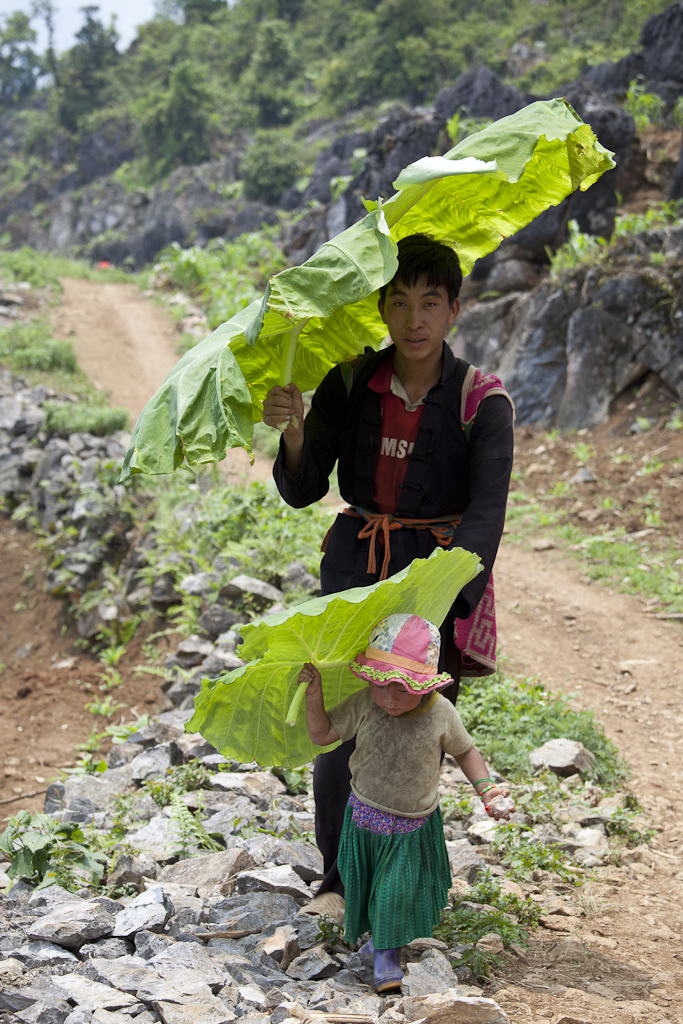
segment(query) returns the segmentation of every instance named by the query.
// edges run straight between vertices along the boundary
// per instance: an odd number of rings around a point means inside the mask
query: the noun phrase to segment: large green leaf
[[[326,706],[331,708],[367,684],[349,672],[348,662],[366,646],[373,626],[385,615],[402,612],[418,614],[440,624],[463,586],[482,569],[477,556],[458,548],[447,551],[436,549],[428,559],[417,559],[406,569],[381,583],[315,599],[242,628],[244,641],[239,653],[249,664],[217,680],[203,680],[201,692],[195,700],[195,714],[185,727],[188,732],[198,731],[223,754],[244,762],[293,767],[309,762],[320,749],[311,744],[302,711],[294,728],[284,723],[297,686],[297,678],[304,662],[313,662],[321,672]]]
[[[325,244],[303,266],[290,268],[271,278],[266,293],[182,357],[140,415],[124,464],[123,477],[133,472],[168,473],[185,458],[191,465],[222,460],[228,447],[244,446],[250,452],[253,422],[260,420],[262,401],[273,384],[293,380],[302,391],[315,389],[332,366],[361,353],[366,345],[377,347],[387,333],[377,310],[378,289],[392,279],[397,269],[397,242],[404,236],[423,230],[455,247],[465,273],[484,255],[578,187],[585,189],[615,162],[564,99],[537,102],[467,138],[443,157],[425,157],[405,169],[394,184],[398,191],[391,199],[365,202],[369,215]]]

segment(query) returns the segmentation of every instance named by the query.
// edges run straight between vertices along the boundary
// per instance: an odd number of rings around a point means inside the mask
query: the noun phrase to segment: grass
[[[98,436],[105,436],[127,428],[129,420],[128,411],[122,407],[110,407],[103,402],[99,403],[84,401],[74,403],[45,401],[44,406],[46,413],[46,428],[51,433],[65,438],[74,433],[86,433]]]
[[[60,277],[66,277],[98,281],[121,282],[135,280],[131,273],[118,268],[99,269],[87,261],[38,251],[29,247],[24,247],[17,250],[0,250],[0,277],[11,283],[28,282],[35,288],[50,287],[61,292]]]
[[[554,738],[565,737],[580,742],[595,755],[596,760],[588,776],[608,791],[623,784],[628,776],[626,764],[620,757],[616,745],[607,737],[591,711],[571,709],[569,698],[552,693],[533,680],[515,680],[498,673],[478,679],[470,685],[462,686],[458,698],[458,708],[475,745],[502,775],[513,782],[528,780],[531,774],[528,757],[531,750]]]
[[[623,592],[647,597],[652,604],[658,603],[669,611],[683,613],[683,562],[677,565],[683,554],[673,541],[658,538],[656,553],[652,549],[652,544],[648,538],[635,539],[621,527],[611,530],[604,528],[592,535],[567,522],[565,512],[555,510],[544,503],[518,490],[510,493],[506,522],[514,540],[524,542],[537,538],[539,530],[552,534],[558,540],[563,551],[580,560],[586,576],[597,582],[608,584]],[[655,526],[657,515],[656,496],[648,495],[643,500],[646,516],[650,518],[650,525]]]

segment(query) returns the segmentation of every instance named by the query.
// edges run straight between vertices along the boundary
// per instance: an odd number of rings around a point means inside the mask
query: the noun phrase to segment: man
[[[462,276],[457,256],[451,248],[424,235],[413,235],[398,242],[398,274],[380,293],[379,310],[393,344],[378,352],[368,349],[360,358],[330,371],[317,390],[305,422],[301,394],[294,384],[272,388],[264,403],[263,421],[272,427],[287,421],[273,473],[280,493],[292,507],[308,506],[328,493],[330,474],[338,460],[339,491],[349,506],[336,520],[325,540],[320,582],[324,595],[374,583],[407,567],[415,557],[426,557],[438,546],[456,545],[477,554],[485,569],[462,589],[443,626],[440,669],[450,672],[456,683],[443,693],[455,703],[462,668],[466,675],[487,674],[495,669],[495,627],[491,571],[502,533],[513,453],[513,405],[497,378],[485,375],[453,355],[443,338],[458,316]],[[324,858],[325,877],[317,893],[344,893],[336,868],[336,852],[350,789],[348,759],[355,746],[352,739],[329,753],[315,758],[316,838]]]

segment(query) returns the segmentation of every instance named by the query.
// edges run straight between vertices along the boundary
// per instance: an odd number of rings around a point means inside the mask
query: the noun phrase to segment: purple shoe
[[[400,989],[403,978],[403,972],[400,965],[400,948],[392,948],[394,949],[374,950],[374,983],[378,994],[394,990]]]
[[[372,936],[368,941],[363,944],[358,951],[360,955],[374,956],[375,951]]]

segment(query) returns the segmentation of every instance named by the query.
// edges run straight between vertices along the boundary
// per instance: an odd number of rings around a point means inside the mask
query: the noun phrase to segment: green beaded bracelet
[[[478,794],[480,798],[488,792],[493,789],[498,788],[496,784],[492,784],[492,785],[487,787]]]

